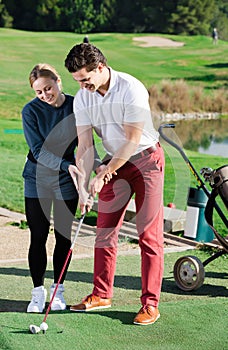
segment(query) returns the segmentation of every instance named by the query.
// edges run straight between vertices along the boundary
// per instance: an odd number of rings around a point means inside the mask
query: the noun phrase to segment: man
[[[134,324],[147,325],[155,322],[161,316],[158,309],[163,273],[163,194],[164,160],[163,151],[158,141],[158,135],[153,126],[148,99],[148,92],[141,82],[128,74],[117,72],[107,65],[106,59],[101,51],[93,45],[84,43],[75,46],[71,49],[65,61],[65,66],[79,84],[81,88],[76,95],[74,101],[74,108],[79,142],[76,159],[76,164],[85,176],[79,182],[79,199],[81,211],[84,212],[89,193],[94,195],[99,192],[98,207],[97,230],[94,252],[94,287],[91,295],[87,296],[81,303],[71,306],[70,310],[78,312],[106,308],[111,306],[117,251],[118,233],[123,220],[126,208],[133,194],[135,194],[136,212],[136,222],[141,253],[142,290],[141,299],[142,307],[134,319]],[[101,139],[107,155],[103,166],[93,180],[89,182],[93,159],[93,129]],[[71,172],[72,177],[76,176]]]
[[[212,34],[213,44],[217,44],[218,38],[218,33],[216,28],[213,28]]]

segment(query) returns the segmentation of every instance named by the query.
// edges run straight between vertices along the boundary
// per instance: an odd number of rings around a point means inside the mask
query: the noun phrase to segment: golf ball
[[[45,332],[46,330],[47,332],[48,326],[46,322],[42,322],[40,326],[40,330]]]

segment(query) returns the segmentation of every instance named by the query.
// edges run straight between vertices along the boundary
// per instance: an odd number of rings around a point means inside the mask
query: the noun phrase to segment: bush
[[[220,89],[213,91],[208,94],[204,93],[202,87],[189,87],[186,82],[182,79],[172,82],[168,80],[163,80],[160,85],[156,86],[151,86],[148,91],[149,91],[149,99],[151,110],[156,113],[164,112],[165,113],[178,113],[201,112],[211,112],[224,114],[228,112],[228,93],[225,89]]]

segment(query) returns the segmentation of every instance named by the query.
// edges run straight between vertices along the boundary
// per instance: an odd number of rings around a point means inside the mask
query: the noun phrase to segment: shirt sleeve
[[[68,172],[68,167],[71,163],[52,153],[45,147],[45,143],[43,138],[39,130],[39,126],[38,125],[36,116],[32,109],[27,106],[22,110],[22,118],[24,135],[27,143],[30,149],[35,160],[40,164],[52,170],[62,170]]]
[[[149,103],[149,97],[148,92],[144,86],[141,82],[135,79],[130,85],[129,83],[129,87],[126,92],[125,97],[125,105],[124,122],[129,123],[142,122],[146,123],[147,120],[151,118],[151,113]]]
[[[82,91],[83,90],[79,90],[76,95],[74,99],[73,106],[73,110],[75,115],[76,125],[77,126],[91,125],[91,120],[89,116],[89,109],[85,100],[85,96],[83,96]]]

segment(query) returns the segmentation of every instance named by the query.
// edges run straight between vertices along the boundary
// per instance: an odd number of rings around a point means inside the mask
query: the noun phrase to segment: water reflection
[[[175,132],[180,140],[183,148],[205,154],[218,155],[216,156],[228,157],[228,119],[202,120],[183,120],[170,122],[175,124]]]
[[[224,157],[228,157],[228,138],[226,139],[220,143],[219,143],[214,140],[211,141],[209,145],[210,146],[205,148],[201,146],[198,149],[199,153],[206,154],[215,155]]]

